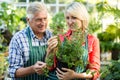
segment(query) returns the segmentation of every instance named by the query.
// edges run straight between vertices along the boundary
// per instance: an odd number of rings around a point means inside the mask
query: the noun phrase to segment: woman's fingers
[[[64,73],[64,72],[57,68],[57,71],[58,73],[63,75]]]
[[[61,69],[64,71],[69,72],[70,70],[71,69],[63,68]]]
[[[63,79],[63,75],[62,75],[56,71],[57,76],[59,80],[62,80]]]
[[[60,80],[64,78],[64,75],[62,74],[64,74],[61,70],[57,68],[57,71],[56,71],[58,79],[60,79]]]

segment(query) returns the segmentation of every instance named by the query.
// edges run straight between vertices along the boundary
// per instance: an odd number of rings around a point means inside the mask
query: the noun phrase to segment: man
[[[47,10],[46,5],[40,2],[34,2],[30,4],[27,9],[27,22],[29,26],[28,26],[24,29],[16,33],[13,37],[10,43],[9,50],[9,70],[10,76],[12,79],[13,80],[46,80],[46,78],[43,74],[43,70],[46,66],[46,63],[44,63],[44,59],[46,54],[47,42],[47,41],[52,35],[52,33],[46,29],[48,25],[48,14]]]

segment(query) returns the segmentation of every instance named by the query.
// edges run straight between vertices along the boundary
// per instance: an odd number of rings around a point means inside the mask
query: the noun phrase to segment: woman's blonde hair
[[[65,12],[65,14],[69,13],[73,16],[76,17],[82,21],[83,28],[87,28],[89,21],[89,16],[88,12],[86,8],[82,3],[77,2],[73,2],[67,6]]]
[[[27,17],[31,19],[32,19],[35,13],[38,12],[45,10],[48,14],[47,9],[47,8],[44,3],[40,2],[34,2],[30,4],[27,9]]]

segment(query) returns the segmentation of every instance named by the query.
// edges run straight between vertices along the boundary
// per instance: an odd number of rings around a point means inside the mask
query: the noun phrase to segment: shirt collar
[[[36,38],[37,38],[33,31],[31,27],[29,27],[30,31],[30,34],[31,38],[35,39]],[[47,32],[46,30],[42,39],[46,38],[47,36]]]

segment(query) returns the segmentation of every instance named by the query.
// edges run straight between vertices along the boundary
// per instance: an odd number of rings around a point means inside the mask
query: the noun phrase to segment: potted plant
[[[98,36],[98,37],[100,41],[100,47],[101,57],[101,61],[107,61],[111,60],[111,53],[113,45],[113,42],[115,38],[115,35],[111,33],[105,32],[101,32],[103,33],[99,33]]]
[[[120,76],[120,59],[118,60],[112,60],[110,64],[108,66],[104,66],[104,69],[101,69],[101,75],[100,80],[119,80],[120,78],[119,74]]]
[[[111,57],[112,53],[112,49],[114,42],[116,38],[116,32],[118,28],[117,27],[115,24],[112,24],[108,25],[108,26],[105,31],[98,34],[98,37],[100,41],[100,52],[102,53],[101,56],[101,60],[103,61],[107,61],[111,60],[112,55]]]
[[[66,37],[64,38],[64,42],[61,42],[59,38],[58,39],[58,46],[53,50],[54,51],[49,54],[46,60],[46,62],[48,67],[52,66],[54,63],[53,59],[55,55],[57,59],[57,66],[60,70],[61,68],[62,67],[70,68],[74,70],[75,70],[75,67],[81,66],[79,67],[84,68],[84,64],[88,64],[87,63],[87,62],[85,63],[83,60],[84,50],[85,50],[82,45],[83,42],[85,41],[84,38],[83,34],[80,32],[83,32],[79,30],[81,29],[79,29],[75,31],[73,37],[70,39]]]
[[[78,30],[76,30],[74,35],[73,35],[72,39],[68,39],[67,37],[64,38],[64,42],[60,43],[62,42],[59,42],[58,47],[58,52],[57,50],[56,55],[58,61],[57,68],[58,66],[61,70],[61,67],[72,68],[73,69],[78,66],[84,67],[83,66],[84,63],[82,59],[84,52],[84,48],[83,50],[82,44],[84,40],[83,41],[84,37],[83,39],[83,35],[80,30],[79,28]]]
[[[114,43],[112,50],[112,59],[114,60],[118,60],[120,53],[120,43],[116,43],[118,42]]]

